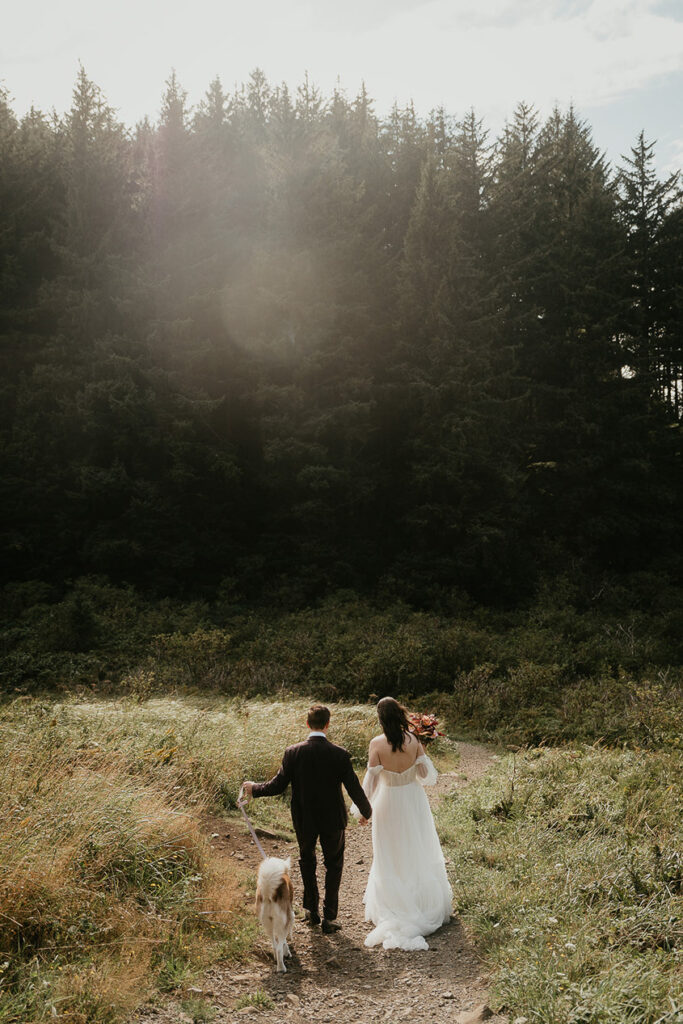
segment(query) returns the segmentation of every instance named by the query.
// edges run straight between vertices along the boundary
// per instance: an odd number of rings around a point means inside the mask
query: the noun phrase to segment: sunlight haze
[[[245,81],[256,67],[262,68],[271,84],[285,81],[293,90],[307,73],[327,96],[339,84],[352,97],[364,81],[380,115],[412,101],[421,116],[439,105],[458,117],[473,106],[492,132],[498,132],[517,102],[525,100],[546,115],[555,104],[565,107],[572,103],[593,127],[596,140],[613,161],[630,148],[641,128],[657,143],[657,162],[662,171],[680,166],[683,149],[683,123],[678,100],[683,82],[683,4],[669,0],[408,0],[336,3],[307,0],[264,0],[260,4],[200,2],[190,5],[124,1],[107,9],[78,0],[17,6],[5,15],[4,41],[0,46],[0,75],[19,115],[34,107],[61,112],[68,108],[79,60],[127,124],[157,116],[163,85],[173,67],[194,105],[217,74],[228,91]]]

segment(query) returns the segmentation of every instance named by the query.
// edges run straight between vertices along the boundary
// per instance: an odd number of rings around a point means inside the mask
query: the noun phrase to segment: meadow
[[[681,1019],[683,697],[680,640],[680,594],[658,591],[645,575],[628,592],[613,588],[593,603],[571,602],[560,586],[523,612],[464,607],[437,614],[340,593],[315,608],[276,612],[215,604],[145,601],[133,591],[86,578],[56,598],[39,584],[4,590],[0,663],[5,695],[0,706],[0,1024],[28,1024],[49,1019],[69,1024],[121,1024],[138,1005],[171,993],[193,1006],[191,989],[208,964],[241,962],[260,948],[251,907],[254,866],[218,855],[208,840],[208,820],[234,818],[241,780],[272,776],[285,746],[301,737],[309,701],[323,700],[332,707],[335,739],[350,749],[360,772],[375,724],[374,701],[386,692],[402,697],[414,710],[436,711],[448,738],[433,750],[438,765],[453,768],[452,739],[477,739],[497,744],[505,754],[488,775],[437,808],[437,823],[450,859],[457,910],[492,972],[491,1000],[511,1016],[542,1024],[673,1024]],[[257,802],[252,816],[266,828],[287,829],[287,800]]]
[[[1,717],[2,803],[0,938],[2,951],[1,1024],[23,1024],[48,1018],[73,1024],[113,1024],[126,1019],[136,1005],[170,992],[186,994],[208,963],[240,961],[258,943],[251,910],[254,866],[219,860],[210,848],[202,822],[206,813],[233,815],[242,778],[266,778],[276,770],[283,747],[301,736],[307,700],[294,696],[282,701],[180,696],[161,698],[18,698],[4,704]],[[526,747],[505,756],[483,780],[439,804],[436,823],[450,859],[456,907],[494,973],[493,1003],[515,1015],[546,1024],[655,1024],[680,1020],[682,1003],[683,878],[681,857],[683,752],[675,745],[663,750],[570,743],[560,748]],[[336,740],[350,747],[359,769],[376,723],[372,705],[332,705]],[[286,804],[277,800],[254,805],[254,820],[269,827],[286,825]],[[447,741],[433,750],[437,763],[452,762],[452,745]]]
[[[480,783],[441,803],[438,814],[440,834],[452,860],[452,877],[456,904],[493,972],[492,1004],[510,1009],[511,1017],[544,1024],[673,1024],[683,1019],[683,795],[683,757],[681,752],[571,745],[561,749],[531,748],[507,757]]]
[[[52,1018],[70,1024],[108,1024],[125,1019],[137,1004],[159,992],[182,990],[212,961],[241,959],[250,950],[255,932],[250,900],[244,900],[251,883],[248,870],[213,855],[202,825],[204,814],[233,811],[241,782],[247,776],[262,778],[275,772],[283,746],[301,736],[306,704],[298,698],[285,702],[229,702],[215,698],[68,700],[20,697],[4,704],[0,716],[0,814],[3,824],[0,840],[0,1023],[21,1024]],[[359,755],[370,736],[371,708],[343,708],[336,711],[337,737]]]

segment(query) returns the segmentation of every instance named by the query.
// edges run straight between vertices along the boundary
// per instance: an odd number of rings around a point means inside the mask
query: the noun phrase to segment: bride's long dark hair
[[[377,705],[377,714],[385,736],[392,747],[393,752],[403,749],[406,734],[411,730],[406,709],[392,697],[383,697]]]

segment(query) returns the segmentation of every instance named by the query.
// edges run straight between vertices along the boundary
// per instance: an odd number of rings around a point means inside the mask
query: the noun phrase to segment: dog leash
[[[248,802],[243,799],[244,786],[242,785],[238,796],[237,805],[241,812],[245,820],[255,844],[263,860],[267,860],[267,855],[264,850],[263,847],[258,838],[250,820],[245,810],[245,804]]]

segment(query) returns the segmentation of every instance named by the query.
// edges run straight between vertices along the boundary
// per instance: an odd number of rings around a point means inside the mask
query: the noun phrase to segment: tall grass
[[[437,823],[453,862],[453,879],[458,907],[474,933],[480,948],[497,969],[494,994],[497,1005],[539,1024],[671,1024],[683,1020],[683,791],[683,757],[679,752],[621,751],[587,747],[569,750],[532,750],[505,761],[491,776],[456,797],[441,802]]]
[[[250,944],[251,917],[245,918],[239,877],[213,856],[200,827],[203,813],[233,807],[243,778],[265,778],[276,772],[284,747],[305,735],[306,700],[275,702],[175,699],[61,700],[19,698],[2,707],[0,719],[0,1024],[23,1024],[48,1018],[76,1024],[109,1024],[120,1019],[151,990],[181,988],[203,964],[219,956],[237,955]],[[330,735],[364,759],[375,715],[370,708],[335,709]],[[278,816],[278,806],[264,801],[261,817]]]
[[[306,737],[306,714],[311,701],[300,697],[276,700],[234,700],[210,697],[154,698],[141,702],[134,700],[71,700],[46,706],[52,722],[48,731],[51,744],[77,746],[94,765],[102,758],[113,759],[127,772],[155,782],[171,792],[182,792],[184,801],[207,808],[234,807],[243,778],[268,778],[277,771],[285,747]],[[334,707],[329,738],[347,747],[355,759],[364,762],[370,738],[378,730],[374,708],[348,705]],[[36,718],[33,727],[41,729]]]
[[[250,913],[244,914],[244,891],[252,882],[215,860],[201,830],[203,815],[233,809],[243,778],[266,779],[276,772],[284,747],[304,737],[308,698],[249,700],[205,696],[61,700],[19,698],[2,706],[0,718],[0,1024],[27,1024],[52,1018],[67,1024],[116,1024],[150,992],[182,990],[203,965],[220,957],[242,955],[254,939]],[[665,750],[588,747],[526,750],[500,763],[489,777],[439,804],[437,822],[451,859],[458,907],[496,971],[494,999],[536,1024],[669,1024],[681,1019],[683,910],[681,848],[683,801],[680,784],[683,754],[673,738]],[[330,738],[349,748],[361,769],[377,722],[373,706],[333,705]],[[263,824],[288,825],[286,800],[256,801],[252,814]],[[651,730],[668,721],[666,707],[652,709]]]

